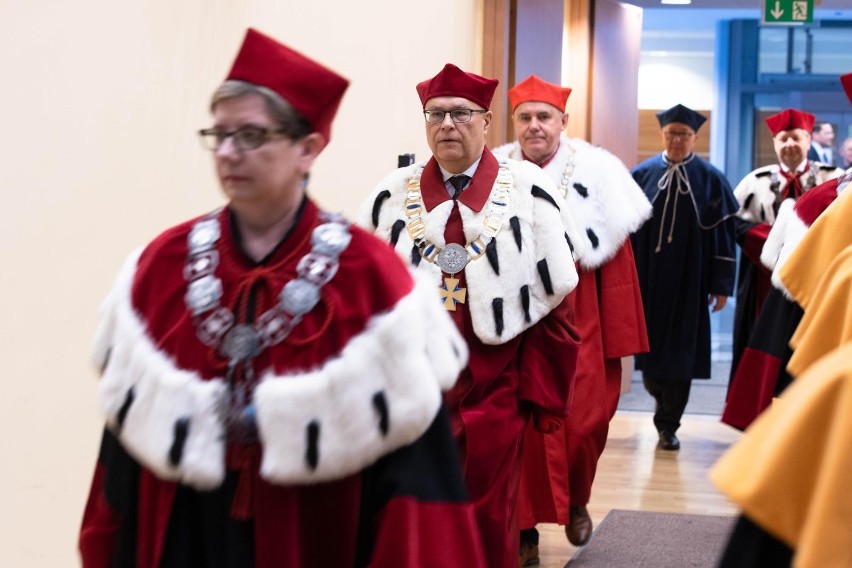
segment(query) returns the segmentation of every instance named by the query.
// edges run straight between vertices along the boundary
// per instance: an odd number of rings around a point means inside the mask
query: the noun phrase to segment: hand
[[[712,312],[717,312],[724,308],[727,302],[727,296],[723,295],[710,294],[708,297],[708,305],[712,306]]]
[[[553,415],[538,409],[534,409],[532,413],[533,425],[536,431],[540,433],[547,434],[554,433],[560,430],[562,424],[561,417]]]

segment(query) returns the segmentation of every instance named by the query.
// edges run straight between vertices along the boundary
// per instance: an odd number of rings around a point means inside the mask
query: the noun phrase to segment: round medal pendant
[[[456,274],[464,269],[469,260],[469,256],[466,249],[460,245],[455,243],[448,243],[436,257],[435,262],[441,269],[444,272],[448,274]]]
[[[255,356],[259,352],[260,342],[257,334],[251,326],[243,324],[232,327],[225,335],[220,346],[220,352],[230,360],[235,361],[245,361]]]

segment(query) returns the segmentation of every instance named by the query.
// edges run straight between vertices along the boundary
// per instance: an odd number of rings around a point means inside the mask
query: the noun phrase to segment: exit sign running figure
[[[791,25],[809,23],[813,22],[813,0],[765,0],[763,23],[768,24]]]

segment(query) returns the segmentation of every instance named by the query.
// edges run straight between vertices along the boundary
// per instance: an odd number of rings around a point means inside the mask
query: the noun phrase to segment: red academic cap
[[[789,108],[768,117],[764,120],[773,136],[783,131],[798,129],[806,130],[809,134],[811,132],[815,121],[815,116],[810,113],[791,108]]]
[[[851,104],[852,102],[852,73],[848,73],[841,76],[840,78],[842,85]]]
[[[558,108],[561,112],[565,112],[566,102],[573,89],[544,81],[534,74],[531,75],[508,91],[508,95],[512,110],[522,103],[527,102],[543,102]]]
[[[327,68],[250,27],[226,80],[238,80],[269,88],[290,103],[328,143],[330,136],[331,125],[344,93],[348,86],[348,81]]]
[[[420,83],[415,87],[424,108],[427,101],[433,98],[445,96],[450,97],[461,97],[477,104],[487,110],[490,106],[492,98],[498,84],[498,80],[485,78],[475,74],[466,72],[454,65],[448,63],[437,75]]]
[[[673,107],[657,113],[656,116],[661,128],[672,122],[683,123],[690,127],[693,131],[697,132],[702,124],[706,121],[705,117],[699,113],[681,104],[678,104]]]

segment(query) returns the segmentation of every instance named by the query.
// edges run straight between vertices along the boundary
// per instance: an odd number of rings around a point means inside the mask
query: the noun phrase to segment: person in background
[[[451,386],[466,360],[466,347],[448,317],[433,300],[433,288],[416,282],[404,264],[383,243],[336,215],[321,211],[307,195],[307,173],[330,139],[331,124],[349,82],[332,71],[255,30],[249,29],[225,82],[214,92],[210,107],[214,125],[199,132],[210,149],[226,205],[167,230],[129,258],[105,302],[96,344],[95,360],[102,373],[100,397],[107,424],[79,538],[83,566],[206,567],[399,567],[485,566],[473,509],[467,496],[441,392]]]
[[[835,165],[835,159],[833,147],[835,136],[834,126],[831,123],[822,121],[815,121],[811,134],[812,142],[807,156],[809,160],[816,161],[829,165]]]
[[[449,63],[437,75],[417,85],[431,157],[426,161],[396,170],[379,183],[363,205],[358,222],[374,231],[434,284],[435,302],[443,302],[467,342],[471,360],[446,398],[464,467],[465,479],[476,509],[489,568],[514,568],[520,558],[516,509],[525,428],[531,415],[537,428],[548,432],[557,429],[560,417],[567,415],[578,348],[568,302],[562,301],[578,282],[571,246],[581,240],[566,215],[567,205],[551,179],[534,164],[496,158],[485,145],[485,135],[493,117],[489,108],[498,81],[468,73]]]
[[[848,420],[852,409],[852,310],[849,306],[852,288],[852,194],[852,170],[811,190],[789,208],[790,226],[800,225],[798,230],[788,230],[781,249],[763,257],[764,262],[774,260],[773,283],[784,290],[791,303],[803,308],[804,318],[795,322],[795,335],[783,338],[797,349],[788,366],[795,379],[747,430],[744,436],[719,459],[710,472],[711,480],[742,512],[730,533],[718,565],[723,568],[741,568],[785,566],[849,566],[852,499],[847,480],[852,458],[852,421]],[[852,104],[852,72],[839,77],[847,97]],[[774,233],[784,220],[780,216]]]
[[[753,352],[747,350],[766,298],[771,291],[770,272],[759,260],[781,205],[786,200],[795,201],[810,189],[842,174],[842,170],[806,159],[815,115],[796,109],[787,109],[766,118],[766,124],[773,136],[773,141],[778,163],[759,168],[748,174],[735,189],[734,193],[741,207],[734,219],[737,241],[742,250],[738,275],[736,307],[734,321],[733,348],[729,390],[722,422],[741,429],[751,421],[758,410],[753,401],[760,399],[754,391],[764,386],[756,377]],[[741,360],[745,362],[741,369],[739,364]]]
[[[852,137],[848,137],[843,140],[838,152],[840,158],[839,167],[846,170],[852,167]]]
[[[644,385],[656,402],[654,422],[659,434],[659,447],[665,450],[679,450],[680,442],[676,435],[689,395],[692,379],[710,379],[710,320],[708,306],[715,312],[721,310],[734,290],[735,244],[731,218],[739,209],[731,187],[721,172],[693,153],[698,130],[706,119],[694,110],[679,104],[657,114],[664,151],[636,166],[631,173],[653,205],[653,216],[631,237],[635,256],[649,336],[650,353],[636,355],[636,368],[642,371]]]
[[[651,215],[651,205],[624,165],[609,152],[579,139],[564,136],[568,120],[565,106],[571,90],[531,75],[508,91],[517,141],[497,148],[494,155],[529,161],[539,166],[555,182],[566,199],[567,209],[584,241],[578,252],[580,282],[569,298],[575,304],[575,319],[581,342],[571,408],[559,433],[543,434],[531,427],[527,427],[519,507],[521,534],[520,565],[534,565],[538,559],[538,522],[563,524],[568,541],[577,547],[587,543],[594,527],[587,508],[598,461],[606,443],[609,423],[615,412],[621,390],[621,358],[648,350],[648,344],[641,298],[629,235]]]

